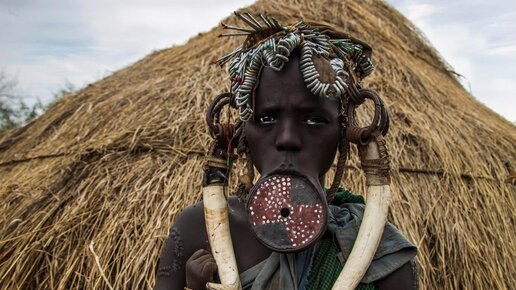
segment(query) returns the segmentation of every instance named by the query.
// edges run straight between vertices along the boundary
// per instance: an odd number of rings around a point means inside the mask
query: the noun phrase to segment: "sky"
[[[255,2],[247,0],[190,0],[186,1],[168,0],[114,0],[110,1],[92,0],[84,1],[62,0],[0,0],[0,70],[18,82],[18,94],[24,96],[26,102],[33,103],[38,99],[48,103],[56,93],[70,83],[79,88],[104,77],[144,57],[153,51],[184,43],[197,33],[210,30],[233,11]],[[463,76],[461,80],[465,88],[480,101],[510,121],[516,123],[516,0],[495,0],[491,1],[477,0],[387,0],[391,5],[400,11],[418,27],[456,72]]]

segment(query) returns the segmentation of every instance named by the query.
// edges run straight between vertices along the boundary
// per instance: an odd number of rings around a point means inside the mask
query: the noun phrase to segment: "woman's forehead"
[[[308,90],[302,76],[301,72],[299,68],[299,57],[292,57],[289,62],[286,63],[280,71],[276,71],[268,67],[264,67],[261,72],[259,79],[260,79],[257,90],[260,91],[274,92],[279,91],[287,91],[293,89],[301,91]]]
[[[299,56],[293,56],[281,71],[275,71],[270,68],[266,67],[262,70],[259,81],[254,100],[255,106],[259,109],[266,107],[276,108],[284,106],[294,106],[304,109],[310,109],[314,107],[324,107],[333,111],[333,108],[338,109],[339,101],[326,98],[322,98],[311,93],[304,80],[299,67]]]

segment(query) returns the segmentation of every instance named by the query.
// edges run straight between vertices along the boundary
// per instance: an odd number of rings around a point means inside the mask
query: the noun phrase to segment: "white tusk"
[[[206,288],[209,290],[230,290],[241,289],[240,280],[236,280],[233,284],[221,284],[209,282],[207,283]]]
[[[383,232],[387,217],[388,210],[391,198],[390,186],[386,181],[379,181],[376,175],[372,174],[366,170],[367,194],[367,200],[363,218],[357,237],[352,250],[341,272],[332,289],[333,290],[354,290],[361,281],[369,266],[375,254]],[[377,160],[381,158],[388,158],[384,141],[375,138],[367,145],[359,149],[361,160]]]
[[[222,185],[214,184],[203,187],[203,197],[205,220],[206,228],[211,249],[213,255],[217,265],[221,284],[213,283],[207,283],[207,289],[218,290],[240,290],[241,286],[230,232],[228,213],[228,207]]]

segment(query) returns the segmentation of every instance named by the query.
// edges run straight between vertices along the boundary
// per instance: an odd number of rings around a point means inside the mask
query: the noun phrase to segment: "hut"
[[[0,289],[151,289],[155,280],[156,261],[176,215],[183,207],[200,199],[201,164],[210,139],[202,117],[211,98],[227,88],[226,72],[209,63],[236,45],[238,40],[217,38],[222,30],[219,26],[192,38],[185,44],[154,52],[137,62],[62,99],[43,115],[25,126],[0,136]],[[516,133],[515,126],[481,104],[465,91],[451,69],[408,20],[382,0],[355,1],[261,0],[242,11],[262,12],[275,17],[283,23],[292,23],[300,19],[325,21],[371,44],[377,69],[365,84],[378,91],[390,109],[392,126],[388,136],[393,164],[393,202],[389,218],[418,246],[422,289],[512,289],[516,283],[515,234],[516,187],[504,181],[516,157]],[[357,193],[364,193],[363,176],[357,169],[356,155],[350,160],[343,185]],[[223,21],[234,24],[234,16]]]

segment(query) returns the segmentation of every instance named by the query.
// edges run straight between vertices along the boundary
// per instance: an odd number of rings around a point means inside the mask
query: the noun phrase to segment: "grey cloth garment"
[[[251,289],[252,286],[254,281],[262,269],[268,261],[268,259],[266,259],[261,262],[248,269],[244,272],[240,274],[240,278],[242,287],[243,290],[246,290]]]
[[[370,283],[385,277],[411,260],[416,256],[417,250],[415,246],[405,238],[401,232],[390,223],[386,223],[380,244],[367,271],[361,281],[363,283]],[[343,261],[346,261],[350,254],[355,241],[362,221],[365,204],[349,203],[339,207],[335,206],[330,206],[330,211],[328,229],[330,232],[334,233],[340,247]]]
[[[243,289],[262,290],[277,289],[305,290],[308,280],[308,276],[316,247],[311,247],[303,252],[286,254],[274,252],[265,260],[241,274],[240,276]]]
[[[244,272],[240,276],[243,289],[262,290],[278,289],[293,290],[304,290],[307,285],[307,278],[311,269],[313,258],[317,250],[317,245],[301,252],[293,254],[273,253],[265,260]],[[363,283],[370,283],[385,277],[415,257],[417,251],[415,246],[411,243],[391,224],[387,222],[377,251],[369,268],[361,281]],[[327,231],[334,235],[337,240],[341,250],[342,261],[347,260],[356,238],[363,216],[365,206],[361,204],[349,203],[338,206],[329,205],[328,226]]]

